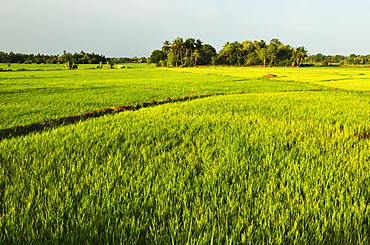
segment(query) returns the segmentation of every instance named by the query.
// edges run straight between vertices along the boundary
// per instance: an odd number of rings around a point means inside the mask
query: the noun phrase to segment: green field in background
[[[10,127],[29,124],[82,113],[89,111],[153,100],[161,100],[167,97],[177,97],[213,93],[266,92],[272,92],[286,90],[305,90],[318,89],[317,85],[275,81],[263,78],[265,70],[261,69],[257,72],[246,67],[243,71],[235,68],[239,72],[233,75],[222,74],[224,69],[220,68],[220,73],[204,73],[202,68],[196,69],[192,72],[188,72],[187,69],[171,68],[155,68],[150,65],[128,65],[133,68],[117,69],[89,69],[65,70],[26,71],[0,72],[0,92],[1,96],[0,107],[0,129]],[[249,73],[250,77],[242,77]],[[19,67],[26,67],[32,65],[24,65]],[[53,65],[58,68],[62,65]],[[38,67],[43,65],[34,65]]]

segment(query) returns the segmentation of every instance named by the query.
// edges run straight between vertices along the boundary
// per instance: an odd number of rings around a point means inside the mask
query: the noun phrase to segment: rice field
[[[259,77],[242,78],[219,74],[179,73],[179,69],[156,69],[151,66],[145,65],[122,69],[82,69],[69,71],[61,70],[61,65],[54,65],[55,70],[32,70],[29,66],[17,64],[20,68],[25,67],[31,71],[0,72],[0,91],[1,95],[0,108],[0,129],[39,122],[82,113],[89,111],[153,100],[160,100],[170,97],[179,97],[212,93],[268,92],[287,90],[306,90],[317,89],[316,85],[303,85],[293,82],[272,82],[267,79],[263,79],[263,73],[261,69]]]
[[[214,72],[222,75],[245,78],[257,78],[261,76],[261,73],[268,74],[273,74],[277,76],[270,80],[280,81],[290,81],[310,83],[327,86],[328,87],[352,90],[361,91],[370,91],[370,69],[365,67],[364,68],[348,67],[303,67],[299,68],[285,67],[247,67],[249,68],[241,67],[205,67],[201,69],[186,68],[182,70],[188,69],[193,73],[210,73]]]
[[[48,128],[42,131],[7,138],[0,140],[0,243],[5,244],[368,244],[370,239],[370,96],[367,92],[368,69],[316,68],[209,67],[199,68],[167,68],[140,67],[120,70],[34,71],[0,72],[1,115],[1,129],[114,106],[173,97],[214,93],[207,97],[169,103],[90,119],[72,124]],[[332,89],[339,77],[347,78],[340,89]],[[17,114],[17,108],[24,108],[28,115]],[[263,78],[263,74],[277,74],[276,78]],[[359,83],[357,76],[364,78]]]

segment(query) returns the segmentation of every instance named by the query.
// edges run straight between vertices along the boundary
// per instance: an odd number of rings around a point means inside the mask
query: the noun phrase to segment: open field
[[[153,68],[153,66],[143,65],[129,69],[117,69],[113,70],[105,69],[100,70],[82,69],[69,71],[63,70],[0,72],[0,91],[2,98],[0,102],[0,129],[20,125],[24,125],[81,113],[88,111],[152,100],[159,100],[169,97],[187,96],[191,95],[211,93],[267,92],[286,90],[303,90],[320,89],[316,86],[289,82],[273,82],[262,78],[264,70],[259,70],[259,74],[254,73],[248,77],[243,77],[246,71],[241,72],[238,76],[233,76],[215,73],[185,72],[181,69]],[[31,65],[18,65],[25,68]],[[53,65],[59,69],[62,65]]]
[[[0,72],[0,117],[1,129],[116,106],[171,97],[220,93],[224,94],[180,102],[174,102],[92,119],[0,140],[0,244],[42,244],[49,243],[72,244],[307,244],[368,244],[370,240],[370,96],[370,70],[363,68],[273,68],[251,67],[156,68],[140,66],[132,69],[112,70],[65,70]],[[261,78],[268,73],[279,75],[274,78]]]
[[[306,82],[323,85],[330,87],[362,91],[370,91],[370,68],[362,68],[356,67],[352,68],[348,67],[307,67],[303,68],[279,67],[247,67],[249,68],[241,67],[205,67],[201,69],[196,69],[186,68],[182,70],[183,73],[187,69],[193,73],[215,73],[233,77],[236,76],[244,78],[252,78],[259,77],[261,73],[268,74],[274,74],[278,76],[270,79],[273,80],[293,81],[300,82]]]

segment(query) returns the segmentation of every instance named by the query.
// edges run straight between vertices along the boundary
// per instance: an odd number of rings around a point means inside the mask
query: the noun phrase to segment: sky
[[[153,50],[161,49],[163,41],[167,40],[171,41],[177,37],[201,39],[205,43],[211,44],[218,52],[228,42],[251,40],[264,40],[268,43],[272,38],[277,38],[283,43],[294,47],[305,46],[311,54],[322,53],[328,55],[370,54],[370,0],[364,0],[185,0],[45,0],[0,0],[0,51],[30,54],[62,54],[64,50],[71,53],[83,51],[91,53],[103,54],[108,57],[149,57]]]

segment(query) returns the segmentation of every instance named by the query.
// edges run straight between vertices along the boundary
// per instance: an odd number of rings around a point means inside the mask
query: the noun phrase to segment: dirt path
[[[86,120],[90,118],[99,117],[109,114],[113,114],[118,113],[125,111],[133,111],[138,110],[142,108],[171,103],[191,100],[203,98],[213,96],[233,94],[251,94],[253,93],[240,92],[238,93],[210,93],[202,95],[196,95],[181,97],[166,98],[158,101],[152,100],[148,102],[142,102],[124,106],[117,106],[109,108],[98,110],[90,111],[80,114],[55,119],[27,125],[22,125],[4,129],[0,129],[0,140],[7,138],[11,138],[28,134],[37,131],[41,131],[48,128],[61,126],[75,123]],[[271,92],[260,92],[256,94],[284,92],[291,92],[314,91],[323,91],[320,89],[314,89],[310,90],[286,90]]]
[[[221,93],[210,93],[203,95],[199,95],[180,97],[174,97],[172,98],[168,97],[162,100],[158,101],[152,100],[148,102],[142,102],[124,106],[117,106],[109,108],[98,110],[90,111],[80,114],[55,119],[27,125],[22,125],[4,129],[0,129],[0,140],[7,138],[10,138],[28,134],[37,131],[41,131],[47,128],[59,126],[66,125],[86,120],[90,118],[99,117],[109,114],[113,114],[118,113],[125,111],[133,111],[138,110],[142,108],[154,106],[163,104],[170,103],[178,102],[203,98],[211,96],[222,95]]]

